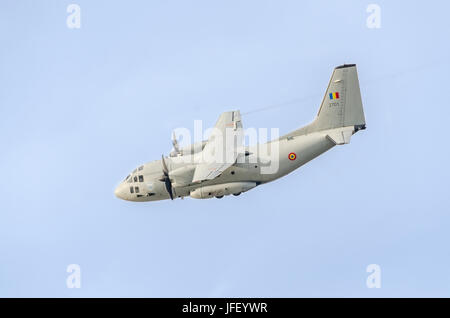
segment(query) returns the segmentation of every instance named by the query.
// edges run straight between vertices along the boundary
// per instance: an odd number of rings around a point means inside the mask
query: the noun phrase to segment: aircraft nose
[[[114,191],[115,196],[120,199],[124,199],[124,196],[123,187],[121,183],[119,186],[118,185]]]

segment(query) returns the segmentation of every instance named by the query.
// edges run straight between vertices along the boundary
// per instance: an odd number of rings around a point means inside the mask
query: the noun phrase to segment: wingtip
[[[338,66],[334,69],[340,69],[345,68],[354,67],[357,65],[355,64],[345,64]]]

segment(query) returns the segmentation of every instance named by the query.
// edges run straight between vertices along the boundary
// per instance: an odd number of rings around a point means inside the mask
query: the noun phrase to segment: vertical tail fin
[[[345,64],[335,68],[331,77],[326,93],[324,97],[316,119],[311,125],[314,131],[317,131],[342,127],[355,126],[355,131],[365,128],[365,121],[357,72],[355,64]]]

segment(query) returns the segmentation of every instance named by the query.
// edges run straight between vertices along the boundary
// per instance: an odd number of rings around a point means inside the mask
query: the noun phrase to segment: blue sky
[[[96,296],[175,297],[336,297],[450,296],[449,171],[448,125],[449,23],[447,2],[377,1],[381,8],[381,29],[369,29],[366,25],[368,1],[77,1],[81,8],[81,29],[68,29],[66,23],[68,1],[9,1],[0,3],[0,122],[1,168],[0,201],[0,297],[23,296],[92,297]],[[171,131],[178,127],[193,128],[194,118],[212,126],[221,112],[238,108],[243,113],[295,99],[302,101],[243,116],[244,127],[279,127],[281,135],[313,120],[334,67],[344,63],[357,63],[368,129],[354,136],[350,145],[335,148],[286,177],[237,197],[214,200],[190,199],[139,204],[119,200],[112,194],[117,183],[135,167],[169,153]],[[381,265],[381,289],[366,288],[366,267],[370,264]],[[82,288],[66,288],[67,265],[80,264]]]

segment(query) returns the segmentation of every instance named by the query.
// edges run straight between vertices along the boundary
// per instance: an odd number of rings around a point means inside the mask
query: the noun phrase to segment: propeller
[[[170,179],[169,176],[169,172],[166,164],[164,159],[164,155],[162,155],[162,163],[163,177],[159,180],[165,183],[165,186],[168,193],[172,201],[173,199],[172,184]]]

